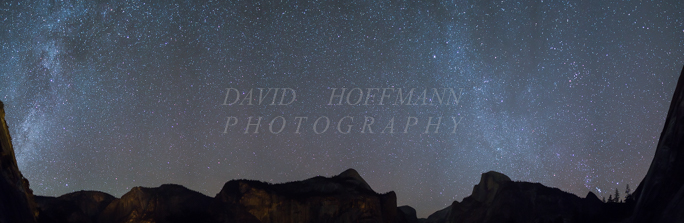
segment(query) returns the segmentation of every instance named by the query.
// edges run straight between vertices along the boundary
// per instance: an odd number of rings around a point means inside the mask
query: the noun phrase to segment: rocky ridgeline
[[[631,204],[627,203],[603,203],[596,195],[590,192],[584,199],[556,188],[550,188],[538,183],[520,182],[514,182],[507,176],[493,171],[483,174],[478,185],[474,186],[472,194],[461,202],[454,201],[452,205],[431,215],[423,223],[465,223],[476,222],[480,223],[511,222],[618,222],[628,217]]]
[[[136,187],[118,199],[102,192],[88,191],[80,191],[57,197],[46,197],[38,196],[36,200],[40,211],[39,222],[99,222],[103,223],[130,222],[256,222],[264,223],[271,222],[285,223],[292,222],[407,222],[396,205],[396,196],[393,191],[383,195],[374,192],[355,170],[350,169],[334,177],[316,177],[302,181],[279,184],[272,184],[248,180],[233,180],[226,183],[221,191],[213,198],[191,190],[179,185],[167,184],[154,188]]]

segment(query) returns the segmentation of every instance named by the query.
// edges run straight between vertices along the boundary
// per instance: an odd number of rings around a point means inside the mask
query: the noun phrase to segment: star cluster
[[[649,168],[684,57],[684,3],[680,1],[453,1],[433,2],[361,1],[207,1],[199,4],[189,1],[106,1],[84,2],[60,1],[7,1],[0,4],[0,97],[5,107],[20,169],[37,195],[59,195],[78,190],[98,190],[121,196],[133,187],[177,183],[213,197],[227,180],[246,178],[276,183],[337,174],[348,168],[356,168],[376,192],[396,191],[399,205],[411,205],[423,217],[469,195],[482,173],[492,170],[504,173],[514,180],[540,182],[584,197],[589,191],[605,197],[628,184],[635,189]],[[397,88],[423,90],[453,88],[460,96],[458,103],[431,105],[378,105],[382,88],[392,88],[395,101]],[[227,88],[236,88],[243,97],[253,88],[256,101],[258,88],[295,89],[297,98],[290,105],[224,105]],[[369,105],[329,105],[332,89],[378,88]],[[323,115],[331,120],[328,132],[316,134],[313,123]],[[263,117],[258,133],[244,133],[249,118]],[[430,117],[442,117],[439,132],[423,132]],[[343,134],[336,128],[345,116],[353,117],[349,134]],[[286,124],[279,134],[270,133],[269,126],[278,129],[281,115]],[[409,117],[416,117],[417,124],[404,134]],[[394,119],[394,133],[380,132]],[[363,127],[369,116],[373,119],[372,133]],[[233,116],[238,124],[225,127]],[[455,131],[453,117],[461,121]]]

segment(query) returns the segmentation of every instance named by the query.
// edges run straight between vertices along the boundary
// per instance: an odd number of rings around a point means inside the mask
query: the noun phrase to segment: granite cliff
[[[33,200],[33,195],[30,189],[28,180],[24,178],[18,168],[14,152],[8,127],[5,120],[4,104],[0,100],[0,223],[29,222],[35,222],[36,209]]]
[[[631,220],[636,223],[647,222],[684,222],[684,68],[681,73],[669,108],[667,117],[656,150],[654,157],[646,176],[639,185],[637,198],[637,203]]]
[[[57,222],[73,222],[86,223],[97,222],[97,219],[101,212],[116,198],[109,194],[97,191],[77,191],[57,197],[39,196],[34,196],[39,213],[38,222],[42,223]]]
[[[186,222],[214,222],[210,216],[208,211],[212,198],[179,185],[170,184],[166,184],[156,188],[135,187],[118,199],[113,200],[102,212],[98,218],[97,222],[104,223],[131,222],[129,223],[140,222],[177,223]]]
[[[330,177],[316,177],[305,180],[279,184],[272,184],[250,180],[232,180],[226,183],[221,191],[213,198],[191,190],[179,185],[167,184],[155,188],[135,187],[118,199],[105,193],[92,191],[80,191],[58,197],[37,196],[38,208],[40,212],[39,222],[100,223],[137,223],[226,222],[257,222],[261,223],[274,222],[282,223],[293,222],[417,222],[414,209],[407,207],[397,208],[395,193],[377,194],[354,169],[349,169],[336,176]]]
[[[399,218],[396,203],[396,196],[393,191],[386,194],[379,194],[373,191],[354,169],[350,169],[338,175],[330,178],[322,177],[316,177],[301,181],[273,185],[257,181],[243,180],[235,180],[227,182],[216,197],[214,209],[219,222],[279,222],[283,223],[294,222],[397,222]]]

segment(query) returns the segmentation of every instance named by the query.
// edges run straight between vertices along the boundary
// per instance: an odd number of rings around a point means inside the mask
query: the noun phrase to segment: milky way
[[[337,174],[348,168],[356,168],[376,192],[396,191],[399,205],[412,205],[423,217],[469,195],[481,174],[494,169],[516,180],[538,182],[585,197],[589,190],[607,198],[615,189],[636,188],[650,165],[680,69],[684,66],[684,1],[534,1],[380,2],[293,2],[211,1],[204,3],[177,2],[101,1],[94,3],[51,1],[32,4],[15,1],[0,4],[0,75],[0,98],[4,103],[19,166],[36,194],[53,196],[79,190],[98,190],[120,196],[135,186],[155,186],[175,182],[213,197],[227,180],[247,178],[276,183]],[[225,104],[229,87],[245,98],[251,88],[256,103],[259,90],[292,89],[297,95],[290,105],[277,105],[281,98],[263,97],[262,104]],[[405,93],[414,88],[415,105],[395,104],[399,87]],[[453,89],[460,100],[439,102],[432,92]],[[347,89],[341,104],[330,103],[332,89]],[[248,123],[251,116],[253,122],[262,117],[257,134]],[[388,103],[379,104],[384,89],[389,88]],[[428,124],[441,118],[438,132]],[[424,89],[427,93],[425,106],[419,99]],[[327,131],[321,132],[327,119],[331,120]]]

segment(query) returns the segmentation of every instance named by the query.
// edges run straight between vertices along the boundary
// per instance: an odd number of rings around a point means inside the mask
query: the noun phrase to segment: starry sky
[[[585,197],[589,190],[604,198],[629,184],[633,190],[643,178],[651,162],[684,57],[684,2],[680,1],[535,1],[201,1],[79,1],[5,1],[0,4],[0,97],[5,107],[19,167],[36,194],[55,196],[78,190],[100,190],[119,197],[135,186],[153,187],[174,182],[213,197],[230,179],[253,179],[276,183],[337,174],[354,167],[377,192],[396,191],[399,205],[411,205],[423,217],[469,195],[483,173],[492,170],[504,173],[514,180],[537,182]],[[413,102],[397,103],[399,90],[405,95],[414,88]],[[433,90],[444,96],[453,88],[456,96],[438,101]],[[331,93],[346,89],[342,99]]]

